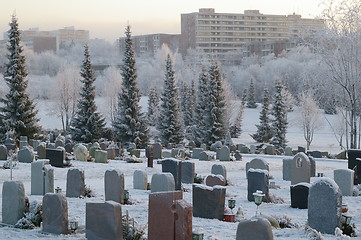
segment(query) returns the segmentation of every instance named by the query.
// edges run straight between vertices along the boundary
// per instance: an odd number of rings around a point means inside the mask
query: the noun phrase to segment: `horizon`
[[[156,33],[179,34],[181,30],[180,23],[180,18],[182,13],[198,12],[199,8],[214,8],[216,13],[242,13],[246,10],[259,10],[262,14],[282,15],[299,14],[304,18],[312,18],[319,17],[322,11],[318,0],[297,0],[293,1],[283,0],[276,0],[271,3],[259,0],[255,0],[248,3],[241,3],[236,0],[228,0],[226,5],[215,0],[199,0],[195,2],[187,0],[170,4],[163,0],[155,0],[151,2],[136,0],[125,3],[121,3],[116,0],[109,0],[105,2],[80,0],[71,3],[71,7],[67,4],[54,3],[53,1],[39,0],[28,1],[20,0],[14,0],[3,4],[0,9],[0,29],[1,35],[0,39],[4,39],[3,33],[9,30],[9,24],[11,20],[11,15],[15,12],[21,30],[27,30],[31,28],[38,28],[42,31],[48,31],[61,29],[65,27],[72,26],[79,30],[89,30],[90,34],[90,39],[98,38],[113,42],[120,37],[124,36],[124,29],[127,24],[132,25],[132,34],[136,35]]]

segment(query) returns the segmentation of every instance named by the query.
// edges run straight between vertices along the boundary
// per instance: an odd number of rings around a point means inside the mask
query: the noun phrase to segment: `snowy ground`
[[[153,173],[161,172],[161,164],[154,164],[154,168],[147,168],[145,158],[143,163],[126,163],[122,161],[111,160],[109,164],[104,164],[73,161],[73,167],[85,168],[85,182],[95,193],[95,197],[86,199],[68,198],[69,219],[78,219],[80,228],[75,234],[58,236],[42,233],[40,229],[28,230],[23,230],[4,227],[0,227],[0,239],[85,239],[85,203],[91,201],[104,201],[104,175],[106,170],[110,168],[120,169],[125,174],[125,187],[129,190],[131,199],[136,201],[136,205],[122,205],[123,214],[127,210],[141,224],[147,225],[148,202],[149,191],[134,190],[132,179],[134,170],[139,169],[147,170],[149,182]],[[271,156],[261,155],[270,165],[270,174],[280,189],[270,189],[270,193],[283,199],[285,203],[281,204],[263,203],[260,207],[261,213],[277,217],[286,216],[290,218],[292,223],[297,224],[298,228],[277,229],[273,228],[274,239],[307,239],[307,235],[304,229],[307,219],[307,210],[294,209],[290,207],[290,181],[282,181],[282,156]],[[232,197],[236,199],[236,206],[243,209],[245,218],[250,218],[255,215],[256,205],[252,202],[247,202],[247,183],[245,169],[245,163],[251,160],[257,155],[243,154],[243,161],[231,162],[221,162],[227,169],[228,180],[231,184],[227,186],[226,203],[228,198]],[[222,240],[235,239],[237,224],[211,219],[205,219],[193,217],[193,229],[199,229],[205,233],[205,239],[217,239]],[[327,151],[333,154],[339,153],[340,149],[329,127],[325,126],[323,130],[317,133],[311,148],[315,150]],[[247,110],[244,117],[242,138],[233,140],[237,143],[252,143],[249,133],[254,132],[258,119],[259,109]],[[30,196],[30,164],[21,163],[15,168],[13,173],[14,179],[24,182],[26,192],[30,200],[41,200],[43,196]],[[333,169],[347,168],[347,162],[343,160],[323,159],[316,159],[317,172],[323,172],[326,177],[333,178]],[[347,202],[349,206],[349,212],[353,217],[352,222],[356,223],[357,228],[361,230],[361,205],[359,204],[361,197],[343,197],[343,202]],[[288,135],[289,145],[294,148],[305,145],[302,133],[296,126],[290,125]],[[206,162],[192,159],[196,167],[196,173],[202,176],[210,174],[211,166],[219,161]],[[66,190],[66,176],[68,169],[55,168],[55,186]],[[42,124],[49,127],[60,126],[60,121],[51,116],[42,117]],[[0,188],[2,189],[3,182],[10,179],[10,170],[0,169]],[[184,184],[186,191],[183,197],[192,204],[192,185]],[[324,239],[337,239],[334,235],[324,235]],[[289,118],[291,119],[295,113],[290,113]],[[0,193],[0,206],[2,199],[2,193]],[[316,179],[312,177],[311,182]]]

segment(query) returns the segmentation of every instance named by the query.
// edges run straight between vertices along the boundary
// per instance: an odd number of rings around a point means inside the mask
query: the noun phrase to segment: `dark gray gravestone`
[[[0,160],[7,160],[7,156],[8,152],[6,146],[4,145],[0,145]]]
[[[176,159],[168,158],[170,159],[164,159],[162,162],[162,172],[169,172],[173,175],[175,182],[175,190],[181,190],[181,183],[182,175],[181,177],[182,169],[181,161]]]
[[[164,173],[157,173],[153,174],[151,181],[151,192],[157,192],[170,191],[174,191],[175,189],[175,183],[174,178],[172,174],[168,172]]]
[[[268,220],[262,217],[255,217],[248,220],[241,221],[238,225],[237,230],[236,236],[236,240],[273,240],[272,226]]]
[[[339,188],[335,182],[329,178],[323,177],[317,179],[311,186],[309,191],[308,206],[308,223],[310,227],[322,233],[330,234],[334,234],[336,227],[341,227],[341,221],[342,198],[342,194]]]
[[[197,184],[193,184],[192,198],[193,204],[193,216],[196,217],[215,219],[223,220],[224,216],[225,198],[226,192],[226,188],[221,186],[210,187],[203,185]]]
[[[47,193],[43,198],[42,212],[43,224],[43,231],[46,232],[56,234],[68,234],[68,211],[67,200],[65,196],[61,193]]]
[[[68,171],[67,176],[66,193],[66,197],[75,197],[77,198],[81,196],[84,196],[85,192],[85,186],[84,169],[72,168],[71,167]]]
[[[194,183],[195,171],[195,163],[193,162],[186,161],[182,161],[181,164],[181,182],[184,183],[189,184]]]
[[[284,158],[283,161],[283,172],[282,170],[283,176],[283,180],[287,181],[291,181],[291,174],[292,162],[292,158]]]
[[[298,183],[298,184],[290,186],[291,202],[291,206],[292,208],[307,209],[308,205],[308,201],[309,189],[311,185],[308,183]]]
[[[249,162],[246,163],[246,175],[247,177],[247,173],[250,168],[257,169],[267,170],[269,173],[269,163],[263,159],[259,158],[254,158],[256,159],[253,159]]]
[[[349,149],[348,151],[347,149],[348,163],[348,168],[353,170],[356,165],[356,158],[361,158],[361,149]]]
[[[310,177],[315,177],[316,175],[316,162],[314,158],[315,157],[309,156],[310,164]]]
[[[356,167],[353,169],[355,170],[354,177],[354,185],[360,184],[361,182],[361,158],[356,158]]]
[[[26,206],[25,197],[25,191],[23,183],[19,181],[6,181],[3,183],[2,194],[2,223],[12,225],[16,224],[16,222],[24,216]]]
[[[250,168],[247,173],[248,177],[248,188],[247,186],[248,193],[247,197],[248,201],[254,201],[254,197],[253,195],[257,190],[261,190],[265,195],[263,199],[263,201],[268,202],[269,200],[269,175],[267,170],[257,169],[256,169]]]
[[[199,156],[202,151],[205,151],[201,148],[193,148],[192,151],[192,158],[195,159],[199,159]]]
[[[124,174],[118,170],[114,169],[110,169],[105,172],[104,182],[105,186],[105,201],[114,201],[123,204],[124,202]]]
[[[53,167],[59,167],[63,168],[64,167],[65,155],[65,150],[63,149],[48,149],[47,147],[46,152],[46,159],[49,159],[50,163]]]
[[[85,235],[88,240],[101,240],[99,239],[107,240],[116,239],[123,240],[122,229],[122,215],[121,204],[113,201],[108,201],[104,202],[86,202],[86,231]]]
[[[210,161],[212,158],[212,156],[205,151],[202,151],[199,155],[199,160],[202,161]]]

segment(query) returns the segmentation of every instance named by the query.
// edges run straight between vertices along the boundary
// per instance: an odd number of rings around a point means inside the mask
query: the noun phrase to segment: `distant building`
[[[179,47],[180,35],[181,34],[166,34],[158,33],[156,34],[150,34],[144,35],[132,36],[133,45],[135,53],[139,56],[140,55],[148,54],[153,55],[161,48],[163,44],[165,44],[173,51],[177,51]],[[119,41],[120,50],[123,51],[125,47],[125,37],[121,37]]]
[[[218,58],[221,60],[227,58],[227,54],[248,51],[244,49],[246,43],[257,42],[283,41],[298,38],[312,36],[315,32],[324,28],[324,21],[321,19],[309,19],[301,18],[301,15],[279,15],[263,14],[256,10],[246,10],[243,14],[239,13],[216,13],[213,8],[202,8],[197,12],[181,14],[181,29],[180,52],[185,55],[188,49],[193,49]]]
[[[243,56],[248,57],[254,55],[262,56],[266,56],[272,54],[277,57],[279,55],[284,52],[287,52],[298,46],[302,45],[302,39],[298,38],[294,38],[292,39],[287,40],[269,41],[264,41],[248,42],[244,45],[243,50]]]

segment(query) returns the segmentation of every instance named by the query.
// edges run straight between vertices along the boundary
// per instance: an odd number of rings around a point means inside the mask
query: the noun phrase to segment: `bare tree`
[[[320,111],[321,111],[311,92],[307,91],[303,93],[302,93],[299,99],[299,105],[300,107],[298,115],[298,123],[299,127],[303,130],[304,137],[306,141],[307,147],[308,151],[313,140],[314,134],[315,131],[321,129],[323,126],[323,120],[321,116]]]

